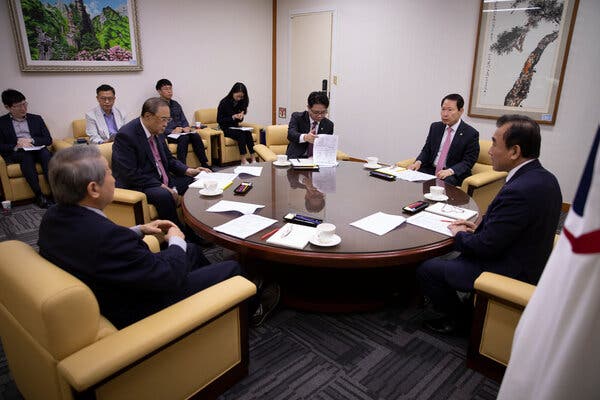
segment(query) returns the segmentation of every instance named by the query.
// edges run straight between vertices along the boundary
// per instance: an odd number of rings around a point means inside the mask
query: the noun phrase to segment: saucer
[[[331,242],[321,242],[316,234],[315,236],[314,236],[308,241],[312,244],[318,246],[325,247],[329,247],[337,245],[341,242],[341,237],[337,235],[333,234]]]
[[[367,163],[363,164],[363,166],[368,169],[378,169],[382,167],[380,164],[372,164]]]
[[[218,189],[215,191],[209,191],[206,189],[202,189],[198,192],[202,195],[207,196],[215,196],[219,195],[223,193],[223,191],[222,189]]]
[[[287,166],[291,165],[291,162],[289,161],[285,161],[281,162],[277,161],[275,161],[274,160],[273,165],[278,166]]]
[[[427,199],[434,201],[445,201],[449,199],[447,195],[442,195],[436,196],[430,193],[425,193],[424,196]]]

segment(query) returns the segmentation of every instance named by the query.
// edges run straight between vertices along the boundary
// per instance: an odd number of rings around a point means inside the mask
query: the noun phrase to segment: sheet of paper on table
[[[338,147],[338,135],[319,135],[315,140],[313,148],[313,162],[321,167],[331,167],[339,165],[336,159]]]
[[[234,180],[238,175],[237,173],[223,173],[215,172],[211,173],[203,171],[194,177],[195,181],[188,186],[191,188],[204,188],[205,181],[217,181],[218,185],[218,188],[222,190]]]
[[[234,169],[234,173],[238,174],[247,174],[255,176],[260,176],[262,172],[263,167],[249,166],[239,166]]]
[[[266,241],[267,243],[276,244],[281,246],[302,249],[308,244],[309,240],[315,236],[317,232],[316,228],[312,227],[295,224],[287,223]]]
[[[462,219],[467,220],[477,215],[477,211],[472,210],[459,207],[440,202],[431,205],[424,210],[426,211],[455,219]]]
[[[268,227],[277,222],[277,220],[253,214],[246,214],[229,221],[212,229],[239,238],[244,239]]]
[[[424,181],[434,179],[436,178],[435,175],[426,174],[418,171],[408,170],[403,170],[405,171],[401,171],[396,174],[397,178],[413,182],[416,181]]]
[[[38,146],[24,147],[22,149],[25,151],[36,151],[41,149],[45,147],[47,147],[43,145]]]
[[[349,224],[361,229],[381,236],[394,229],[406,221],[406,218],[402,216],[378,212],[363,218]]]
[[[251,214],[255,212],[259,208],[266,207],[263,205],[259,205],[255,204],[232,201],[225,200],[221,200],[210,207],[205,211],[212,212],[220,212],[235,211],[239,212],[243,214]]]
[[[375,171],[387,173],[393,175],[397,177],[399,177],[399,173],[406,170],[407,169],[403,167],[393,166],[387,166],[389,167],[385,167],[377,169]]]
[[[452,236],[452,232],[448,229],[449,221],[448,223],[449,218],[441,215],[430,213],[426,211],[423,211],[410,217],[405,221],[408,223],[414,225],[443,234],[448,236]]]
[[[313,158],[296,158],[292,159],[289,159],[289,160],[293,167],[294,166],[311,166],[315,165]]]

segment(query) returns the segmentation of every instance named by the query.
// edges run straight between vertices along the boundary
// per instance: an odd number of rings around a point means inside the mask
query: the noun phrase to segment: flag
[[[600,155],[598,151],[600,136],[599,126],[576,194],[559,240],[550,257],[536,289],[522,316],[515,332],[510,360],[498,396],[500,400],[547,399],[600,399]]]

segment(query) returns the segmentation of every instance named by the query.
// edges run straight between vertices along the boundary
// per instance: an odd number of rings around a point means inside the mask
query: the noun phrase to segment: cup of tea
[[[200,121],[196,121],[195,124],[195,128],[197,129],[201,129],[201,125],[202,125]]]
[[[288,158],[287,159],[287,155],[283,154],[284,155],[277,155],[277,162],[279,163],[283,163],[287,162]]]
[[[430,194],[435,197],[440,197],[445,195],[445,188],[441,186],[430,186]]]
[[[334,237],[336,231],[336,227],[334,224],[328,223],[322,223],[318,225],[317,226],[317,237],[320,243],[328,243],[332,241]]]
[[[2,206],[2,212],[5,214],[9,214],[12,206],[11,205],[11,201],[9,200],[5,200],[1,202]]]
[[[368,165],[373,166],[377,165],[378,163],[378,157],[375,157],[371,156],[366,158],[367,162]]]
[[[217,191],[218,186],[218,182],[215,180],[207,180],[209,181],[205,181],[204,185],[206,190],[211,193],[213,193]]]

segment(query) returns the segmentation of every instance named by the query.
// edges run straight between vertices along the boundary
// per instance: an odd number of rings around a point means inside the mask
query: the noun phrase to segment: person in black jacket
[[[220,101],[217,114],[217,121],[225,136],[237,141],[239,150],[241,157],[241,165],[248,164],[247,155],[249,155],[252,163],[255,159],[254,153],[252,132],[244,130],[236,129],[243,120],[248,108],[249,102],[248,92],[246,86],[240,82],[236,82],[231,89],[227,96]]]

